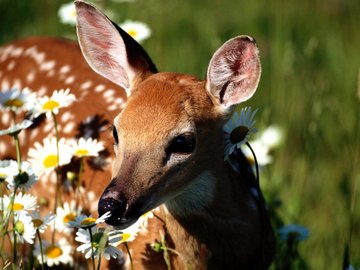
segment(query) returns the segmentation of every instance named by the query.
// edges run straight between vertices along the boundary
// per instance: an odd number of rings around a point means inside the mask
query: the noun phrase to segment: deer
[[[60,114],[59,129],[66,137],[76,136],[76,125],[91,115],[105,114],[103,121],[95,121],[95,125],[101,123],[101,131],[92,131],[93,125],[88,128],[93,135],[107,142],[107,148],[114,148],[107,152],[113,161],[105,170],[84,178],[84,187],[94,192],[98,199],[96,207],[100,216],[109,211],[112,215],[105,221],[108,225],[120,229],[130,226],[143,214],[155,208],[160,208],[156,218],[149,220],[148,232],[129,245],[136,269],[166,269],[166,264],[151,249],[151,243],[159,239],[159,231],[164,232],[167,245],[178,253],[170,253],[171,263],[175,269],[268,269],[275,255],[275,237],[260,189],[254,192],[255,178],[250,165],[239,149],[234,152],[232,162],[224,161],[224,141],[223,126],[229,118],[237,105],[251,98],[257,89],[261,73],[259,51],[254,38],[246,35],[237,36],[227,41],[215,51],[209,63],[205,80],[201,80],[192,75],[170,72],[159,72],[144,48],[94,6],[83,1],[76,0],[78,45],[73,42],[56,38],[31,38],[9,44],[0,50],[0,84],[5,85],[28,85],[31,89],[44,93],[68,85],[78,99],[77,104],[70,107],[70,113]],[[32,136],[31,129],[23,131],[22,144],[29,144],[50,132],[41,131]],[[109,262],[109,268],[120,269],[121,265]],[[47,187],[38,187],[39,194],[45,191]],[[13,66],[23,67],[22,71]],[[8,143],[2,142],[3,149]],[[4,151],[3,156],[11,155]]]

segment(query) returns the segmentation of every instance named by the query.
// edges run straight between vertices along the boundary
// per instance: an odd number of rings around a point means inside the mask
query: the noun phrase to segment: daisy
[[[21,123],[17,123],[4,130],[0,130],[0,136],[3,135],[12,135],[17,134],[24,129],[25,129],[31,126],[33,122],[29,120],[23,120]]]
[[[81,138],[78,140],[72,140],[70,144],[72,151],[73,155],[78,157],[93,156],[98,156],[99,152],[103,150],[104,148],[102,142],[99,142],[95,139],[89,138],[87,139]]]
[[[16,213],[20,212],[21,211],[26,211],[35,210],[38,206],[36,197],[33,196],[29,194],[25,194],[23,195],[20,191],[15,197],[14,202],[15,203],[11,204],[11,199],[10,197],[6,195],[2,198],[2,202],[0,205],[0,210],[2,210],[5,212],[9,211],[11,209]]]
[[[72,25],[76,25],[76,11],[75,6],[73,2],[72,2],[65,4],[61,5],[60,9],[58,11],[58,15],[60,19],[61,23]]]
[[[23,161],[25,162],[21,162],[21,173],[19,173],[13,177],[7,179],[8,185],[7,184],[8,189],[14,190],[15,188],[16,187],[21,188],[27,191],[37,182],[38,178],[38,177],[35,173],[29,162]],[[17,163],[16,161],[16,166],[18,166]]]
[[[240,113],[235,112],[229,121],[223,126],[224,132],[224,141],[225,145],[224,149],[225,153],[225,159],[228,159],[230,154],[236,149],[234,148],[240,148],[241,145],[247,142],[249,136],[257,131],[255,127],[254,128],[255,122],[254,117],[257,111],[257,110],[252,112],[251,107],[242,108]]]
[[[72,265],[73,263],[73,259],[71,253],[72,253],[72,249],[70,245],[66,239],[64,238],[63,238],[58,241],[52,244],[45,240],[42,241],[43,251],[43,255],[44,263],[45,263],[50,267],[61,264],[67,264]],[[40,264],[42,263],[41,256],[41,252],[40,245],[36,244],[33,252],[35,257],[36,257]]]
[[[5,181],[10,181],[18,174],[19,170],[17,162],[13,160],[0,160],[0,182]]]
[[[51,117],[51,113],[58,114],[60,108],[63,108],[68,106],[72,104],[75,100],[76,99],[74,95],[70,93],[70,89],[65,89],[67,90],[60,89],[62,90],[55,90],[52,95],[51,97],[46,96],[38,99],[33,110],[34,115],[37,116],[45,112],[47,117]]]
[[[94,226],[97,224],[105,222],[106,219],[111,216],[110,210],[97,219],[90,216],[82,215],[75,217],[75,220],[67,222],[70,227],[81,228],[89,228]]]
[[[100,228],[92,227],[91,229],[91,237],[88,229],[79,229],[76,235],[75,240],[82,243],[76,250],[84,254],[86,259],[90,258],[92,254],[97,257],[103,255],[108,261],[112,256],[115,260],[124,254],[120,250],[116,248],[116,244],[121,240],[120,231],[116,230],[108,232],[104,228]]]
[[[35,211],[33,211],[30,213],[33,225],[34,225],[35,229],[39,230],[40,233],[44,233],[48,225],[54,220],[56,216],[54,214],[50,213],[45,216],[46,217],[41,218],[40,216],[40,212],[37,210]]]
[[[34,100],[34,94],[32,94],[28,88],[23,88],[25,89],[20,90],[16,88],[11,88],[13,89],[5,90],[3,89],[0,93],[0,109],[8,109],[16,112],[19,111],[26,110],[30,110],[33,104]]]
[[[63,138],[59,140],[59,158],[57,154],[56,138],[50,138],[52,139],[46,138],[43,141],[43,145],[35,141],[34,148],[29,149],[28,155],[29,157],[29,161],[36,170],[40,173],[49,173],[54,170],[57,166],[61,166],[70,163],[72,156],[70,147],[66,144]]]
[[[150,29],[145,23],[136,21],[126,20],[125,22],[119,25],[124,31],[125,31],[134,39],[139,43],[146,39],[150,37],[151,33],[151,31]]]
[[[73,200],[69,202],[71,203],[65,202],[62,207],[58,206],[56,212],[56,222],[55,220],[56,228],[57,230],[66,234],[70,234],[73,230],[73,228],[68,226],[67,227],[67,223],[71,221],[75,221],[75,218],[81,214],[82,208],[76,206],[76,202]]]
[[[309,236],[309,231],[306,227],[299,225],[293,224],[289,224],[291,225],[286,225],[279,229],[278,230],[278,234],[280,239],[284,241],[292,240],[297,241],[301,241],[307,239]]]
[[[118,245],[125,242],[131,242],[135,240],[138,234],[142,231],[146,229],[148,223],[148,219],[154,217],[154,215],[151,210],[141,216],[135,223],[125,229],[122,229],[120,233],[121,239],[115,244]]]
[[[34,243],[33,239],[35,238],[36,230],[32,222],[32,218],[31,217],[28,213],[24,211],[20,211],[15,217],[15,219],[14,228],[17,236],[20,243],[24,243],[24,241],[29,242],[27,243],[32,244]]]

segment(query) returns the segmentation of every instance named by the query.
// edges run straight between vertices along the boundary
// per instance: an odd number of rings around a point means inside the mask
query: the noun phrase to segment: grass
[[[309,228],[311,237],[300,245],[301,254],[310,269],[341,269],[344,247],[349,241],[350,226],[352,226],[350,257],[352,265],[360,266],[360,212],[358,200],[360,175],[360,56],[359,52],[360,44],[360,2],[356,0],[274,1],[192,0],[137,0],[131,3],[119,3],[104,1],[97,4],[107,9],[113,8],[115,21],[120,22],[127,18],[144,21],[150,26],[153,32],[151,38],[143,44],[160,70],[183,72],[205,78],[207,66],[213,52],[226,40],[240,34],[248,34],[256,38],[261,53],[263,70],[262,78],[257,92],[249,104],[260,109],[257,122],[259,130],[271,124],[279,125],[286,130],[286,141],[274,154],[274,162],[262,172],[262,183],[268,200],[282,202],[277,212],[286,223],[299,223]],[[60,24],[57,17],[57,9],[63,1],[40,1],[1,0],[0,43],[31,35],[75,36],[73,27]]]

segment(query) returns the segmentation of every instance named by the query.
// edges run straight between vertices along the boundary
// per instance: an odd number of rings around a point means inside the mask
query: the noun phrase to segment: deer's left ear
[[[259,52],[254,39],[248,36],[238,36],[228,41],[219,48],[214,54],[209,64],[207,73],[206,88],[209,93],[213,97],[226,108],[230,107],[232,105],[240,103],[247,100],[252,97],[257,88],[260,77],[261,71]]]

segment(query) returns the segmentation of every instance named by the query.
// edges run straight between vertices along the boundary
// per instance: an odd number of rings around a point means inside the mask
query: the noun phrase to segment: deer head
[[[248,36],[238,36],[224,43],[214,54],[210,61],[205,81],[199,80],[192,76],[176,73],[157,72],[156,68],[143,48],[125,32],[94,7],[81,1],[76,1],[77,15],[77,31],[82,52],[89,65],[98,73],[126,90],[128,97],[127,105],[114,120],[113,129],[115,158],[111,182],[102,194],[98,206],[99,214],[109,211],[113,214],[106,223],[122,227],[130,226],[144,213],[164,203],[167,204],[179,197],[194,201],[194,209],[198,201],[202,205],[208,200],[212,200],[211,192],[213,188],[211,178],[221,178],[224,172],[223,139],[222,127],[235,105],[247,100],[253,95],[257,87],[261,73],[258,50],[254,39]],[[195,185],[198,192],[187,194]]]

